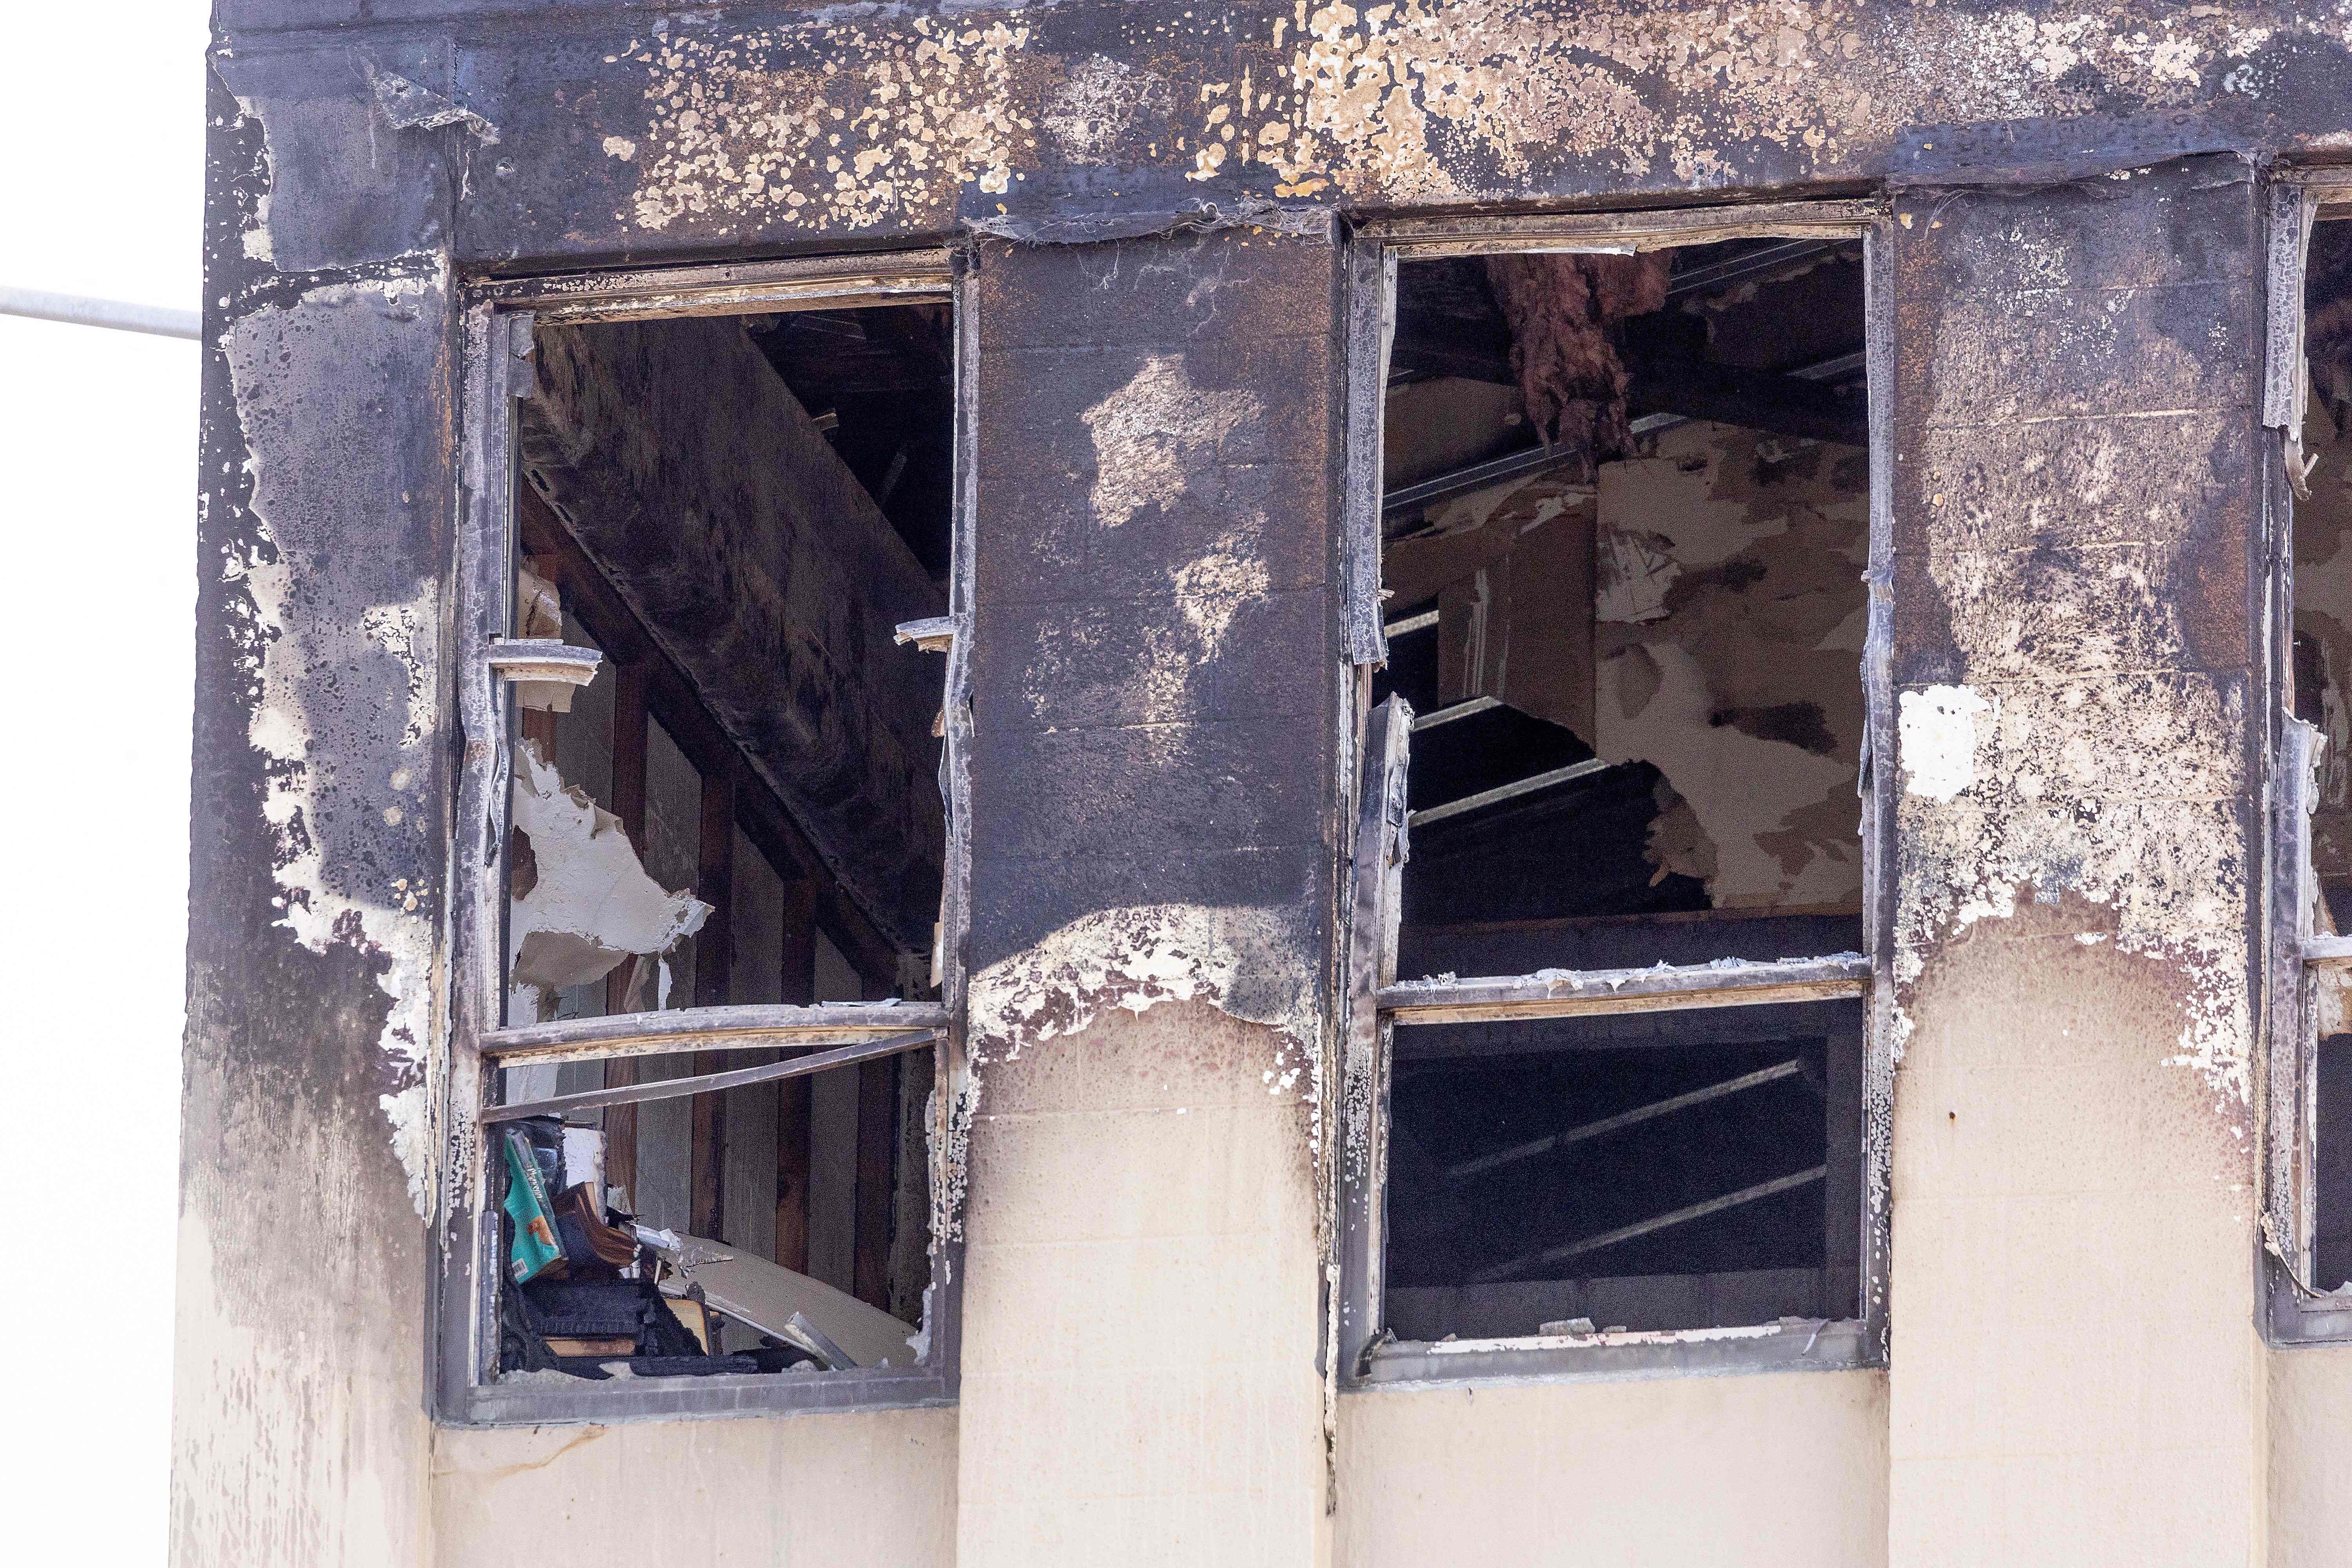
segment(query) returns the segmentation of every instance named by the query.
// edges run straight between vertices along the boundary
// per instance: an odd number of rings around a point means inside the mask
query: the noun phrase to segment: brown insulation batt
[[[1664,253],[1634,256],[1544,254],[1496,256],[1486,258],[1487,278],[1512,333],[1511,367],[1518,381],[1528,416],[1546,440],[1584,447],[1597,462],[1622,456],[1632,446],[1626,410],[1627,373],[1610,338],[1614,322],[1662,308],[1665,299],[1669,263]]]

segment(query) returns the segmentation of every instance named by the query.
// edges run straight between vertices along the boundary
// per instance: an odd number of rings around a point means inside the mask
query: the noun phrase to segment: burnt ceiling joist
[[[1867,444],[1866,408],[1858,378],[1842,383],[1794,374],[1754,371],[1682,355],[1658,355],[1629,361],[1628,408],[1636,418],[1658,413],[1736,426],[1780,436],[1864,446]]]
[[[953,488],[952,460],[953,343],[950,310],[942,303],[782,313],[751,336],[796,398],[826,432],[826,438],[935,582],[943,582],[949,566]]]

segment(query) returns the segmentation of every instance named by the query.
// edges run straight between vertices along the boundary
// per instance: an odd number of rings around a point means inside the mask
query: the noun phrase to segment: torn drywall
[[[647,875],[618,817],[596,805],[579,787],[567,785],[533,743],[516,747],[511,822],[518,837],[516,884],[507,920],[511,983],[518,992],[509,1022],[537,1022],[552,1016],[559,991],[601,980],[628,957],[659,955],[700,930],[712,909],[686,891],[669,891]]]

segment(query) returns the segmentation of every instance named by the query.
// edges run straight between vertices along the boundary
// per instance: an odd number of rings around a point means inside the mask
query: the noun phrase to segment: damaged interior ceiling
[[[952,395],[948,306],[913,304],[796,316],[709,317],[534,328],[537,391],[521,402],[513,635],[593,651],[569,679],[516,680],[506,946],[509,1027],[732,1005],[887,1004],[927,999],[946,833],[939,787],[940,660],[896,637],[897,626],[943,614],[951,497]],[[917,1361],[929,1272],[930,1047],[904,1050],[780,1080],[525,1116],[521,1103],[782,1063],[805,1053],[787,1047],[617,1057],[503,1068],[493,1180],[501,1194],[500,1373],[559,1379],[833,1371]]]
[[[1844,952],[1862,947],[1861,757],[1869,479],[1861,246],[1853,240],[1769,238],[1635,255],[1528,255],[1402,262],[1384,430],[1383,571],[1391,657],[1375,695],[1402,694],[1414,708],[1407,780],[1411,826],[1397,973],[1492,975]],[[1569,1020],[1441,1024],[1396,1031],[1389,1199],[1388,1323],[1404,1338],[1526,1334],[1563,1321],[1661,1330],[1855,1314],[1859,1279],[1861,1005],[1820,1002]]]
[[[2311,851],[2318,897],[2313,909],[2314,929],[2327,935],[2352,932],[2352,222],[2332,221],[2314,226],[2305,267],[2305,348],[2309,385],[2300,434],[2302,472],[2293,502],[2294,590],[2293,708],[2323,738],[2311,825]],[[2347,991],[2352,970],[2332,965],[2313,968],[2310,990],[2315,1018],[2314,1211],[2315,1221],[2309,1284],[2325,1292],[2352,1282],[2352,1011]]]

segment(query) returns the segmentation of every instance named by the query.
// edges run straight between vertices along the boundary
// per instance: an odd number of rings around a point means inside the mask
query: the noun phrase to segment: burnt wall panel
[[[2352,68],[2336,24],[2320,14],[2258,3],[2091,16],[2053,3],[2000,11],[1811,0],[1756,9],[1520,0],[1231,9],[1164,0],[865,12],[770,3],[647,16],[637,8],[478,0],[404,0],[357,29],[331,0],[227,10],[236,28],[319,48],[318,78],[358,97],[374,89],[349,63],[352,37],[427,37],[450,48],[446,71],[408,74],[451,110],[461,247],[467,257],[644,256],[936,234],[966,218],[1054,237],[1142,232],[1182,215],[1258,213],[1267,203],[1404,208],[1622,193],[1814,187],[1942,165],[1987,180],[2023,168],[2098,174],[2190,150],[2242,145],[2311,146],[2344,126]]]
[[[424,1388],[429,1221],[438,1152],[430,1086],[435,951],[444,900],[450,757],[440,641],[454,482],[449,292],[437,262],[285,275],[256,257],[246,225],[272,183],[263,127],[216,86],[212,97],[191,889],[174,1383],[173,1561],[185,1563],[425,1562],[420,1500],[428,1460]]]
[[[1265,962],[1316,972],[1329,855],[1330,722],[1337,672],[1329,582],[1335,252],[1320,241],[1223,233],[1079,247],[986,247],[981,264],[974,720],[974,971],[1030,948],[1078,919],[1108,910],[1171,905],[1264,910],[1291,934]],[[1040,875],[1063,856],[1070,873]]]

